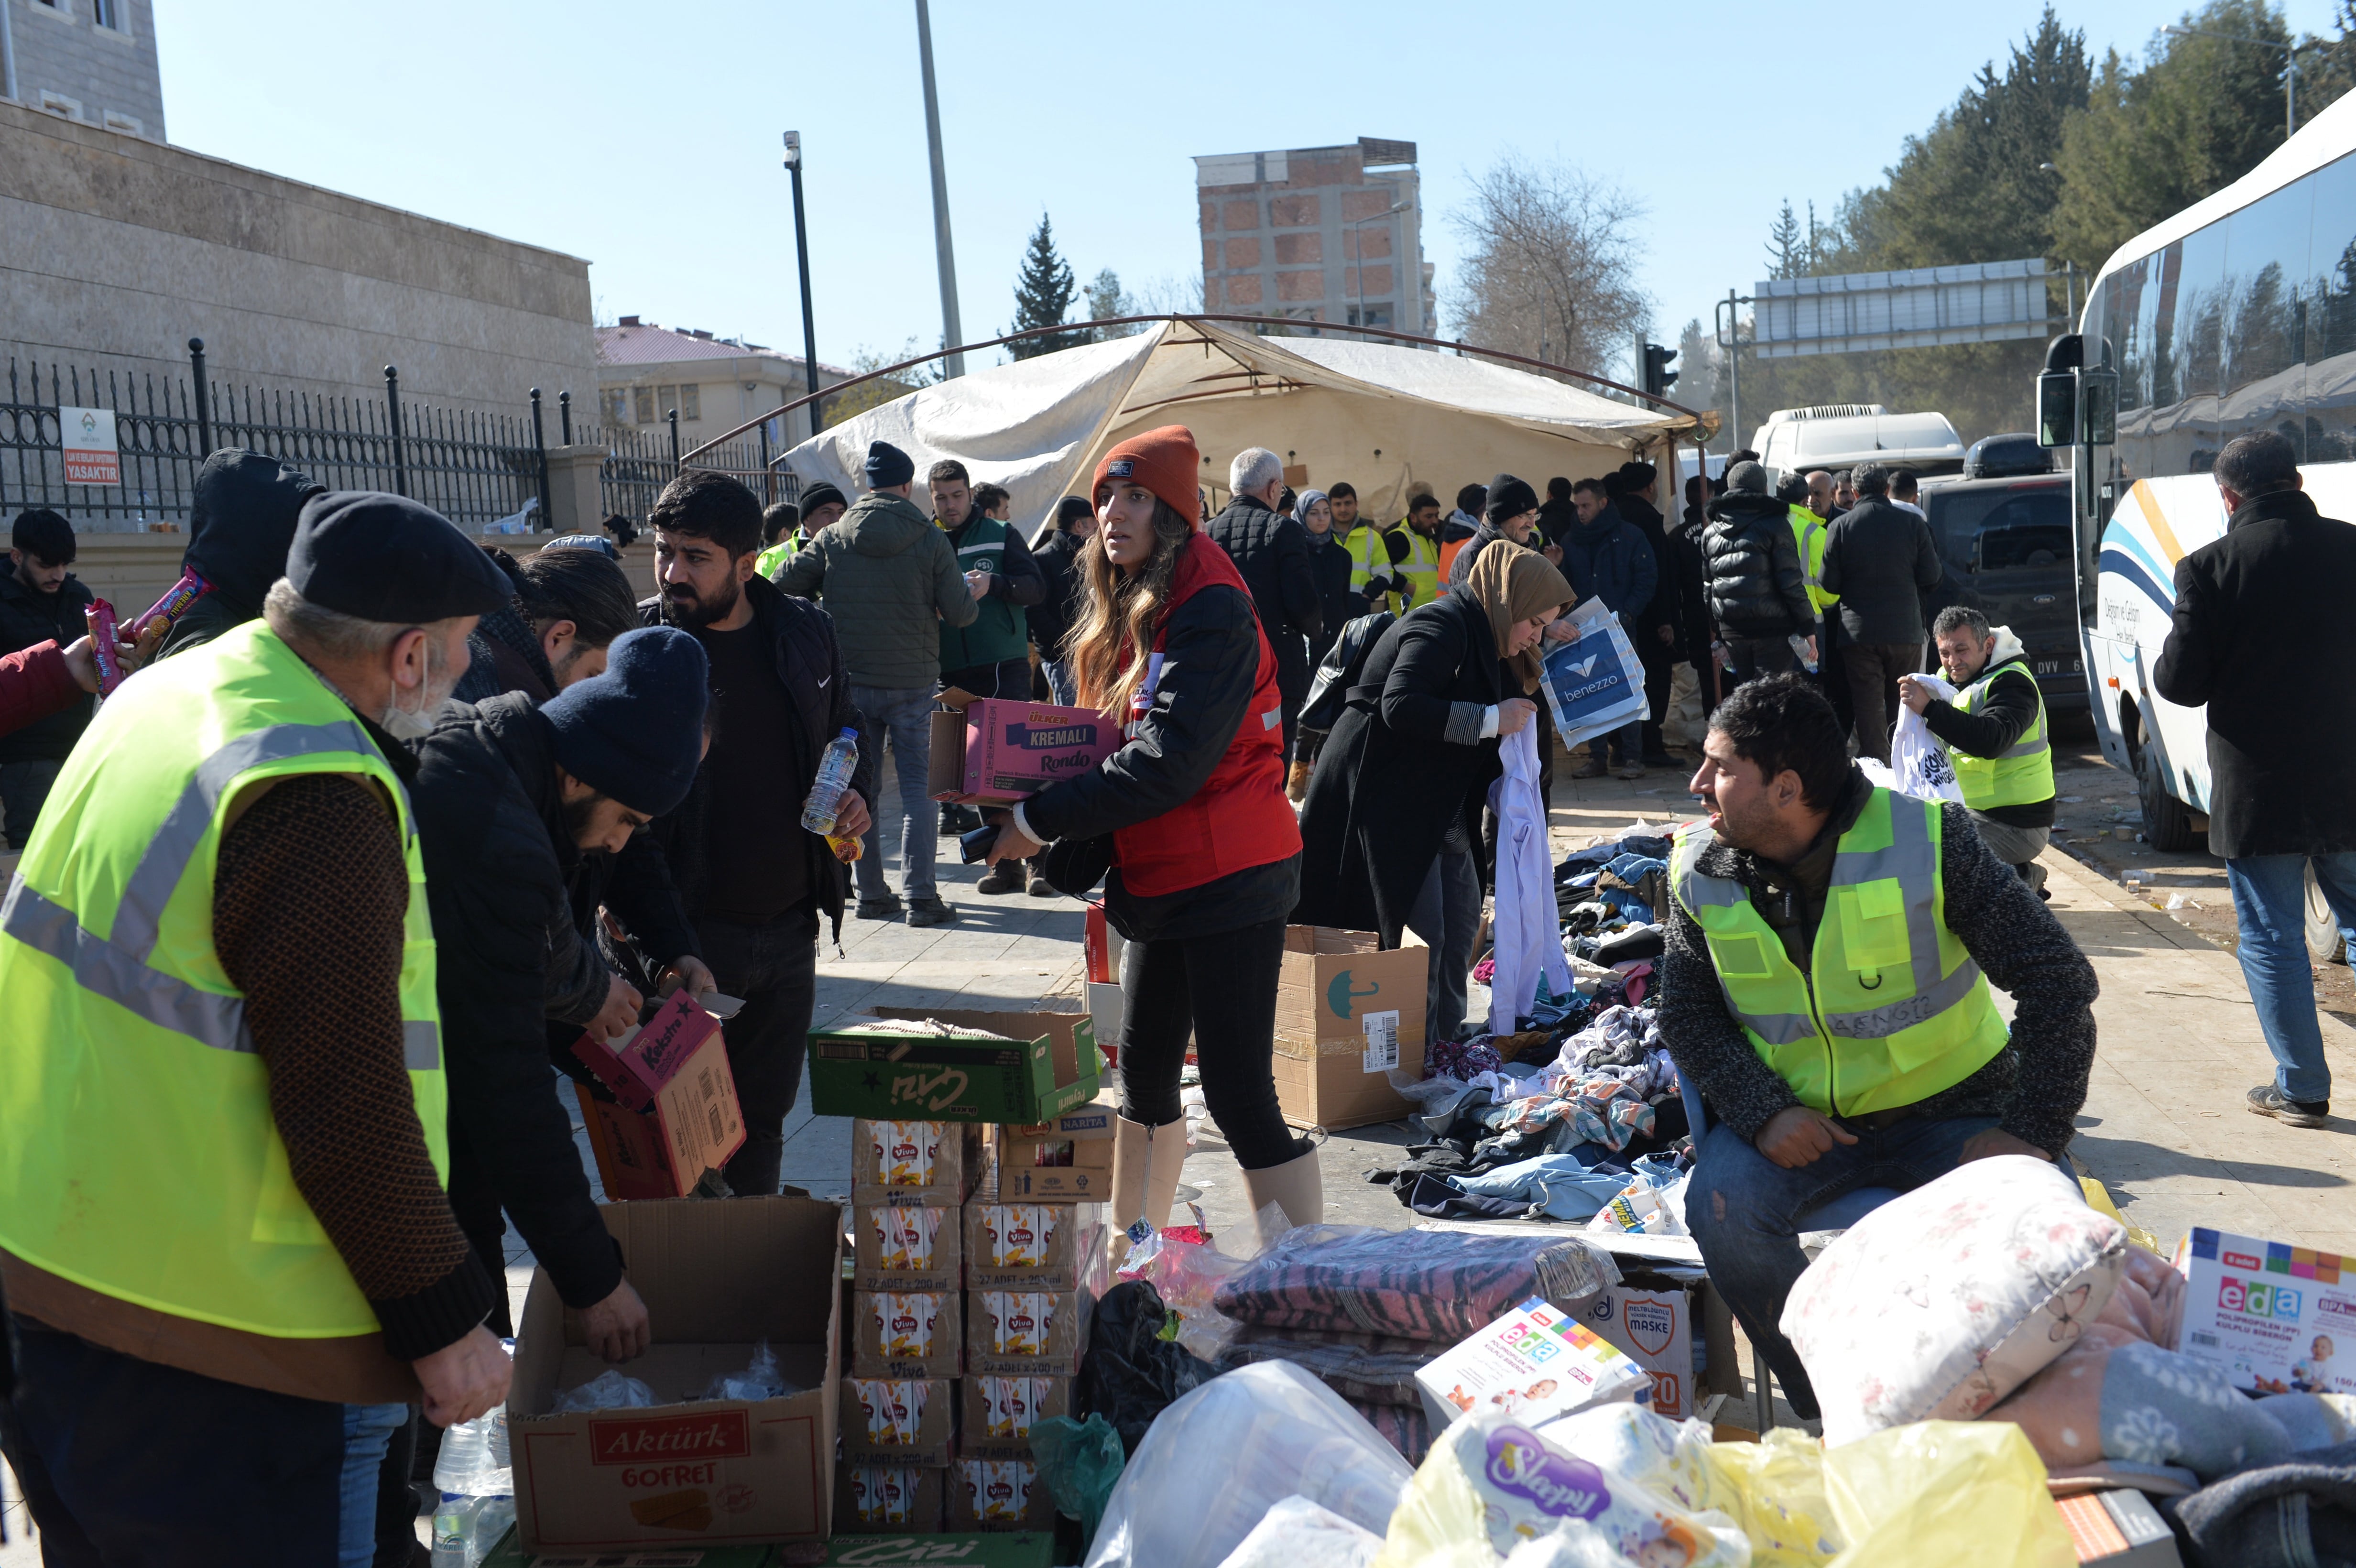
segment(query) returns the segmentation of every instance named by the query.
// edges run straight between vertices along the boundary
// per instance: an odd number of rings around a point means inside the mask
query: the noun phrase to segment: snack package
[[[213,585],[193,567],[187,567],[178,581],[145,612],[131,623],[130,635],[134,641],[147,630],[151,623],[160,618],[167,627],[174,624],[200,596],[212,591]]]
[[[93,657],[100,674],[100,696],[111,695],[125,677],[117,656],[118,624],[114,610],[107,599],[95,597],[84,609],[85,625],[92,645]]]

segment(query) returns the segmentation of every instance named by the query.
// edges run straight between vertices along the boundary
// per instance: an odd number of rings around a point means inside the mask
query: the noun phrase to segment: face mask
[[[422,739],[432,731],[434,725],[433,718],[412,713],[394,703],[388,706],[378,718],[378,724],[397,741],[409,741]]]

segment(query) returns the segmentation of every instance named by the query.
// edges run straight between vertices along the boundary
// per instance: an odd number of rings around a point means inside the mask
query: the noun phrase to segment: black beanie
[[[397,495],[371,492],[319,492],[305,503],[287,554],[284,575],[294,590],[312,604],[369,621],[415,626],[462,616],[487,614],[508,606],[514,591],[507,576],[477,545],[431,507]]]
[[[820,481],[802,491],[798,504],[800,518],[808,519],[818,507],[830,504],[848,507],[848,499],[839,488],[830,483]],[[909,470],[913,475],[913,464]]]
[[[1489,483],[1484,517],[1493,525],[1539,508],[1539,502],[1533,486],[1510,474],[1499,474]]]
[[[916,465],[908,454],[892,444],[879,440],[871,443],[864,466],[865,480],[871,488],[884,488],[913,482]]]
[[[696,637],[672,627],[656,626],[627,631],[611,643],[605,672],[566,688],[539,709],[553,729],[552,750],[559,764],[574,778],[635,811],[659,816],[676,809],[686,797],[700,764],[709,680],[707,657]]]

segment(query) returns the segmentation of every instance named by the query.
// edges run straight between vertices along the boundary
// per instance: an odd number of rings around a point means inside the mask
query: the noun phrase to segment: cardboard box
[[[874,1533],[932,1534],[941,1531],[950,1471],[947,1468],[857,1464],[846,1461],[839,1469],[835,1517],[848,1528]]]
[[[1085,1287],[1098,1295],[1109,1284],[1108,1220],[1105,1204],[1007,1200],[985,1191],[969,1201],[963,1212],[966,1281],[969,1287],[1070,1291]]]
[[[918,1536],[837,1535],[829,1543],[822,1568],[899,1568],[903,1565],[945,1565],[948,1568],[1049,1568],[1055,1559],[1052,1531]]]
[[[1423,1068],[1430,950],[1419,944],[1382,952],[1376,933],[1289,925],[1280,978],[1273,1068],[1280,1105],[1289,1122],[1342,1129],[1402,1118],[1413,1106],[1390,1085],[1391,1070],[1419,1078]]]
[[[2175,1265],[2187,1276],[2188,1287],[2179,1351],[2227,1369],[2238,1389],[2258,1394],[2295,1392],[2356,1393],[2356,1275],[2335,1254],[2197,1227],[2179,1244]]]
[[[1035,1466],[1030,1459],[961,1457],[949,1469],[948,1527],[951,1531],[1041,1531],[1053,1530],[1056,1508],[1048,1487],[1039,1478]]]
[[[858,1205],[852,1211],[854,1285],[869,1292],[958,1291],[963,1287],[962,1244],[964,1232],[961,1211],[916,1205]]]
[[[1432,1361],[1417,1373],[1417,1381],[1434,1433],[1463,1414],[1509,1415],[1531,1425],[1599,1403],[1646,1400],[1652,1379],[1630,1358],[1541,1297],[1532,1297]]]
[[[982,1172],[988,1145],[982,1129],[978,1124],[934,1120],[873,1120],[862,1117],[852,1119],[852,1201],[859,1205],[921,1205],[952,1208],[961,1205]]]
[[[1608,1286],[1583,1305],[1579,1317],[1588,1328],[1635,1361],[1653,1378],[1650,1407],[1654,1413],[1675,1422],[1693,1415],[1698,1403],[1694,1349],[1697,1301],[1694,1294],[1674,1285],[1659,1289],[1642,1289],[1625,1285]]]
[[[1039,1124],[1001,1125],[994,1129],[992,1157],[1000,1195],[1004,1199],[1071,1202],[1103,1202],[1110,1197],[1113,1146],[1118,1115],[1117,1102],[1100,1097]]]
[[[809,1063],[814,1115],[884,1118],[917,1116],[959,1123],[1038,1123],[1092,1100],[1101,1088],[1102,1060],[1087,1014],[1030,1014],[943,1010],[870,1009],[870,1022],[850,1028],[811,1031]],[[927,1020],[947,1026],[951,1032],[894,1027],[900,1020]]]
[[[568,1550],[552,1552],[535,1552],[524,1548],[518,1529],[511,1527],[482,1561],[481,1568],[636,1568],[639,1565],[676,1564],[696,1568],[769,1568],[779,1560],[769,1545],[691,1548],[683,1552],[675,1547],[645,1552],[633,1552],[585,1553]]]
[[[958,1383],[950,1379],[868,1379],[851,1375],[841,1379],[841,1428],[844,1458],[868,1464],[944,1467],[950,1462],[955,1445]]]
[[[648,1308],[657,1339],[627,1372],[651,1385],[665,1403],[652,1408],[551,1413],[558,1392],[584,1384],[607,1369],[583,1341],[577,1317],[563,1307],[543,1268],[535,1274],[519,1326],[508,1419],[520,1539],[533,1551],[822,1541],[830,1531],[838,1408],[838,1287],[842,1264],[841,1211],[830,1201],[766,1196],[720,1202],[679,1200],[603,1205],[602,1217],[630,1263],[630,1280]],[[799,1392],[757,1402],[700,1399],[714,1375],[742,1371],[765,1339],[777,1357],[784,1378]]]
[[[941,695],[942,708],[931,716],[928,787],[935,799],[1002,805],[1020,802],[1049,784],[1092,770],[1122,744],[1121,728],[1099,710],[975,697],[953,687]]]
[[[851,1374],[868,1378],[938,1378],[958,1376],[962,1367],[961,1299],[957,1291],[878,1292],[853,1290],[851,1328],[852,1335]]]
[[[1086,1349],[1095,1297],[1084,1290],[1061,1292],[1029,1289],[969,1289],[967,1298],[966,1368],[969,1374],[1028,1376],[1068,1376],[1076,1374]]]
[[[2079,1564],[2101,1564],[2103,1568],[2181,1568],[2181,1561],[2171,1529],[2141,1491],[2113,1489],[2057,1499],[2056,1507],[2070,1534]]]
[[[573,1052],[620,1103],[598,1099],[583,1084],[574,1086],[606,1195],[618,1200],[680,1198],[694,1190],[707,1168],[718,1168],[744,1144],[745,1132],[719,1021],[682,990],[665,1001],[647,1024],[609,1045],[584,1033],[573,1043]]]
[[[1031,1457],[1030,1432],[1034,1422],[1052,1417],[1072,1415],[1074,1378],[969,1375],[958,1382],[960,1455],[974,1457]]]

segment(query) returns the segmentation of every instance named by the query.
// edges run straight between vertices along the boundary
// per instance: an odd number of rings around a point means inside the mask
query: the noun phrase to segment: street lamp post
[[[1350,250],[1357,253],[1351,258],[1356,263],[1354,274],[1356,283],[1355,313],[1356,317],[1354,325],[1365,325],[1363,236],[1359,235]],[[1411,208],[1412,202],[1400,200],[1383,211],[1344,224],[1345,228],[1356,232],[1365,223],[1390,218]],[[1398,247],[1394,240],[1393,250],[1396,268]]]
[[[809,419],[813,435],[822,427],[819,369],[815,353],[813,302],[805,220],[802,154],[798,131],[784,132],[785,165],[791,177],[799,275],[808,391],[811,400]]]
[[[926,0],[916,0],[922,86],[927,130],[938,271],[946,345],[952,347],[963,344],[957,295],[949,212],[927,4]],[[961,351],[944,356],[944,366],[948,378],[961,377],[965,367]]]
[[[2286,58],[2286,140],[2296,133],[2296,44],[2230,35],[2171,25],[2163,27],[2162,32],[2178,37],[2201,37],[2225,42],[2273,49],[2285,53]]]

